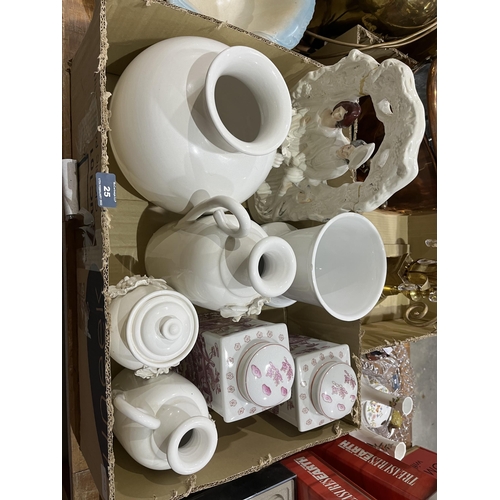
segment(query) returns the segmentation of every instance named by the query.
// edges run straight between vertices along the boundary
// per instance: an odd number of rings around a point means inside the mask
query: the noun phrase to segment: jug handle
[[[235,200],[223,195],[213,197],[201,202],[192,209],[181,219],[176,223],[176,229],[189,222],[193,222],[206,212],[214,211],[213,216],[218,227],[227,235],[236,238],[242,238],[248,235],[251,228],[251,220],[249,214],[243,206]],[[238,222],[238,228],[231,227],[228,223],[228,220],[224,212],[226,209],[235,216]]]
[[[158,429],[161,424],[160,420],[146,413],[141,409],[135,407],[126,401],[123,394],[119,394],[114,397],[113,402],[115,408],[128,418],[137,423],[152,430]]]

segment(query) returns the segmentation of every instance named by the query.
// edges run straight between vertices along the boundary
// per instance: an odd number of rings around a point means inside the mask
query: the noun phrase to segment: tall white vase
[[[279,222],[262,225],[263,229],[269,234],[278,234],[292,247],[297,260],[297,273],[291,286],[277,302],[278,307],[282,305],[287,298],[289,302],[297,301],[319,306],[338,319],[345,321],[357,320],[368,314],[380,299],[386,278],[387,263],[383,242],[375,226],[364,216],[351,212],[346,212],[331,219],[327,222],[310,228],[294,229],[291,225]]]
[[[171,38],[155,43],[136,56],[121,75],[113,92],[110,104],[110,144],[119,167],[132,186],[147,200],[172,212],[185,213],[202,201],[217,195],[226,195],[241,203],[251,197],[265,179],[274,163],[277,149],[287,135],[291,121],[291,100],[287,86],[279,71],[270,59],[254,49],[240,46],[231,47],[211,39],[193,36]]]
[[[205,207],[213,207],[212,201],[200,205],[177,223],[167,225],[159,229],[151,238],[146,248],[145,263],[149,275],[164,279],[176,290],[190,299],[195,305],[220,312],[223,317],[230,317],[237,321],[243,316],[260,313],[263,305],[272,297],[279,296],[289,288],[293,281],[297,269],[295,256],[290,244],[278,237],[269,236],[257,224],[251,221],[241,205],[235,204],[232,211],[237,215],[227,215],[218,209],[213,214],[196,219]],[[228,207],[232,205],[229,199],[218,197],[213,199]]]
[[[114,435],[132,458],[145,467],[157,470],[171,469],[180,474],[185,475],[195,473],[207,465],[215,453],[218,437],[215,424],[210,416],[203,395],[193,384],[177,373],[173,372],[149,379],[138,378],[131,370],[123,369],[112,381],[114,413]]]

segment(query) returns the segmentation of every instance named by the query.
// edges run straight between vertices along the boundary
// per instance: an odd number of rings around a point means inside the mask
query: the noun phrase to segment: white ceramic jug
[[[185,475],[194,473],[205,467],[215,453],[218,437],[215,424],[210,416],[203,395],[193,384],[177,373],[173,372],[149,379],[138,378],[132,371],[124,369],[112,380],[112,394],[114,409],[114,435],[132,458],[145,467],[157,470],[171,469],[180,474]]]
[[[232,318],[237,322],[242,316],[260,313],[263,305],[272,297],[278,296],[285,292],[293,282],[296,271],[296,260],[291,246],[279,237],[269,236],[257,224],[250,220],[248,214],[242,206],[225,197],[216,197],[199,205],[177,223],[169,224],[159,229],[151,238],[145,251],[145,265],[149,274],[166,280],[176,290],[190,299],[195,305],[220,312],[222,316]],[[221,209],[198,219],[197,218],[208,208],[226,206],[235,215],[225,215]]]
[[[198,334],[198,315],[192,303],[185,297],[168,286],[164,280],[138,275],[123,278],[119,283],[109,288],[111,300],[109,309],[111,317],[110,338],[110,356],[122,366],[136,371],[136,375],[144,377],[156,376],[161,373],[167,373],[170,368],[178,365],[189,353],[193,347]]]
[[[240,203],[251,197],[265,179],[274,163],[277,149],[287,135],[291,121],[291,100],[287,86],[279,71],[270,59],[254,49],[240,46],[230,47],[217,41],[203,37],[187,36],[168,39],[154,44],[136,56],[123,72],[113,90],[110,105],[110,144],[119,167],[132,186],[147,200],[172,212],[185,213],[202,201],[217,195],[230,196]]]

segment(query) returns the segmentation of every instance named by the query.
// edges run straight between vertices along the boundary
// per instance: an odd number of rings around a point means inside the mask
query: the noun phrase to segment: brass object
[[[437,317],[433,318],[426,318],[429,308],[426,302],[437,302],[437,261],[426,259],[413,260],[409,253],[396,257],[390,257],[387,259],[388,267],[387,276],[381,299],[382,302],[386,297],[394,295],[402,294],[410,300],[410,304],[404,313],[404,321],[413,326],[424,327],[435,326],[437,323]]]
[[[427,100],[428,110],[427,108],[430,132],[433,148],[436,155],[437,155],[437,56],[432,62],[429,71],[427,85]]]
[[[391,413],[390,426],[392,427],[399,428],[402,426],[403,422],[403,418],[401,414],[398,410],[393,410],[392,415]]]

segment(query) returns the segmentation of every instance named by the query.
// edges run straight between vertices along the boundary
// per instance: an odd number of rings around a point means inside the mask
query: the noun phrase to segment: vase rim
[[[222,51],[214,58],[207,72],[205,83],[205,98],[209,114],[218,132],[228,144],[238,151],[253,156],[261,156],[275,152],[285,139],[289,130],[291,122],[291,97],[285,81],[278,69],[271,60],[257,50],[242,46],[233,46]],[[261,116],[260,130],[254,140],[246,141],[238,138],[227,128],[220,116],[217,107],[215,92],[216,85],[222,76],[230,76],[235,78],[248,88],[257,102]]]

